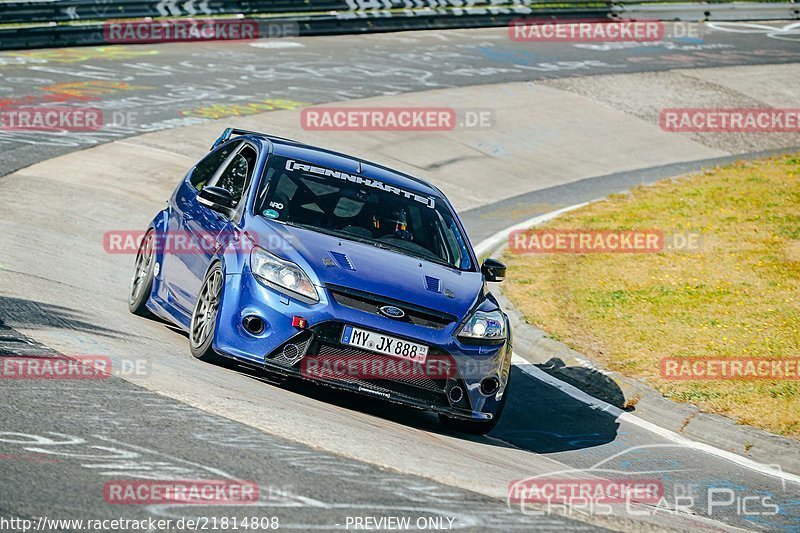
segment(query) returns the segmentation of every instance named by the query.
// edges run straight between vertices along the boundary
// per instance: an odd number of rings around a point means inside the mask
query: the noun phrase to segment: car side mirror
[[[496,259],[488,258],[483,261],[481,268],[481,272],[487,282],[501,282],[505,279],[506,273],[506,265]]]
[[[232,193],[225,188],[214,186],[205,186],[200,192],[198,198],[198,202],[213,210],[224,214],[229,217],[233,215],[235,201]]]

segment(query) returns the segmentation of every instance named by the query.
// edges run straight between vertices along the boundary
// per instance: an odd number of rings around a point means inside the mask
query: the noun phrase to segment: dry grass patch
[[[800,437],[800,381],[671,381],[660,378],[659,361],[665,357],[747,357],[800,358],[800,154],[711,169],[699,174],[633,190],[630,194],[616,195],[560,217],[543,227],[565,229],[616,230],[662,229],[666,233],[698,230],[703,236],[699,252],[668,252],[637,254],[504,254],[510,270],[503,290],[528,319],[568,345],[601,361],[608,368],[645,381],[673,400],[695,404],[705,411],[726,415],[742,423],[761,427],[780,434]]]

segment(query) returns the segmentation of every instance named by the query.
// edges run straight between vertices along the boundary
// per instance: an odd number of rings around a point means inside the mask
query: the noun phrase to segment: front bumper
[[[455,335],[459,327],[458,321],[434,323],[428,320],[401,322],[368,311],[369,306],[343,298],[331,288],[318,288],[321,302],[313,304],[300,302],[258,282],[246,267],[242,274],[227,274],[213,347],[220,353],[282,375],[298,377],[367,396],[431,411],[462,419],[489,420],[497,413],[508,378],[512,348],[508,341],[492,345],[463,344]],[[365,379],[349,377],[345,379],[329,379],[302,372],[302,360],[308,357],[325,357],[333,360],[352,357],[392,358],[340,344],[342,330],[347,324],[429,346],[429,359],[434,358],[450,368],[446,378],[396,379]],[[256,316],[264,322],[264,331],[257,335],[248,332],[242,324],[245,316]],[[496,377],[500,384],[497,392],[487,395],[480,391],[480,383],[486,377]],[[302,316],[308,323],[306,330],[292,327],[292,318],[296,316]]]

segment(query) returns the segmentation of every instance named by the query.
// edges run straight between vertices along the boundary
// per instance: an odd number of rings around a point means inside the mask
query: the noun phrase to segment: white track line
[[[541,224],[549,220],[557,217],[566,212],[585,206],[588,202],[573,205],[535,217],[529,219],[504,229],[485,239],[476,245],[474,249],[476,255],[479,259],[484,254],[492,252],[506,241],[510,232],[527,228]]]
[[[528,375],[558,389],[573,398],[594,408],[608,413],[619,420],[639,427],[677,444],[713,455],[759,473],[795,483],[800,485],[800,476],[777,469],[773,466],[763,464],[740,455],[689,439],[674,432],[647,421],[597,398],[561,380],[546,373],[533,364],[517,354],[513,354],[512,364]],[[525,221],[505,229],[480,242],[475,248],[475,252],[478,257],[502,246],[511,231],[537,225],[552,219],[566,212],[587,205],[583,203],[557,210]]]
[[[594,408],[607,412],[619,421],[629,423],[656,434],[674,443],[708,453],[735,463],[740,466],[753,470],[765,475],[777,477],[783,480],[800,484],[800,476],[776,469],[772,466],[762,464],[745,457],[702,443],[684,437],[674,432],[642,419],[594,397],[575,387],[548,374],[515,353],[511,362],[525,373],[558,389],[568,395]]]

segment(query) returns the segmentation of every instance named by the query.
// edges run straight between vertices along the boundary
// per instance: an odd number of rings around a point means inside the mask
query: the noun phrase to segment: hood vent
[[[441,280],[437,278],[425,275],[425,285],[428,290],[437,293],[441,292]]]
[[[340,267],[349,270],[355,270],[354,266],[348,257],[344,254],[339,252],[329,251],[329,252],[332,257]]]

